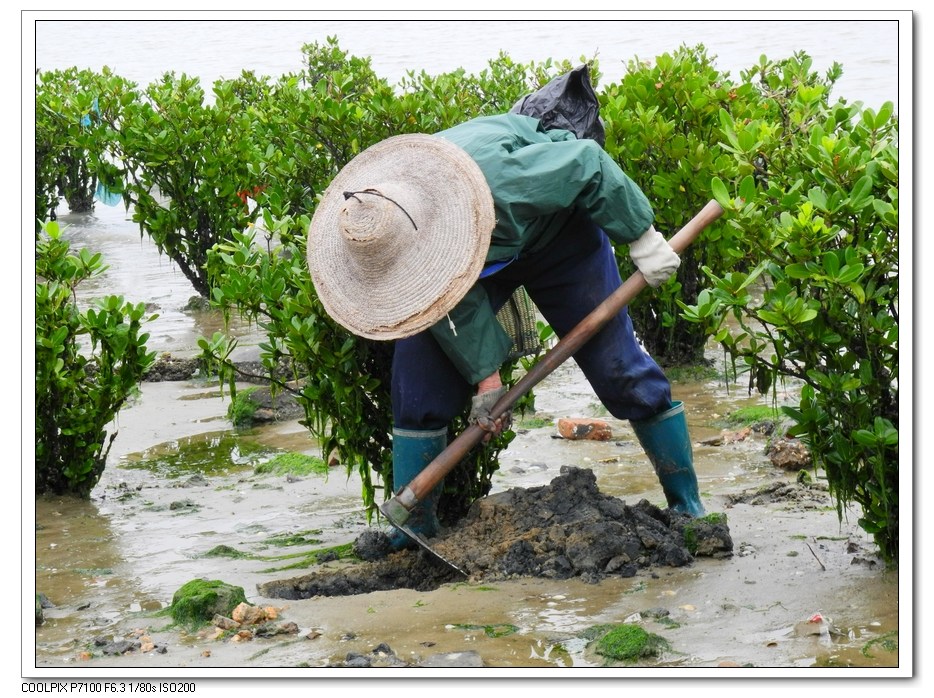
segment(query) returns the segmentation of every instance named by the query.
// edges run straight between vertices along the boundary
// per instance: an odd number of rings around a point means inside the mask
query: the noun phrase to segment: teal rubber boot
[[[447,447],[447,427],[433,431],[393,429],[393,485],[396,492],[409,483]],[[411,510],[405,525],[414,532],[427,539],[436,536],[440,529],[440,524],[437,515],[437,504],[443,485],[439,484]],[[399,529],[393,528],[388,537],[394,550],[416,547],[417,543]]]
[[[693,455],[683,403],[675,400],[671,408],[648,419],[630,421],[638,439],[650,460],[662,486],[668,505],[671,509],[697,517],[703,516],[705,511],[700,499],[697,480],[693,465]]]

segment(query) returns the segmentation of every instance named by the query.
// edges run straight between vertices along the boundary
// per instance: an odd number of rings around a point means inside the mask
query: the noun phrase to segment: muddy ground
[[[35,670],[66,673],[104,671],[217,679],[239,674],[274,678],[349,675],[428,675],[490,670],[489,676],[560,669],[652,672],[751,671],[899,670],[899,575],[883,566],[852,511],[841,522],[820,478],[809,486],[768,462],[762,434],[736,441],[721,439],[717,416],[750,400],[707,384],[676,384],[676,399],[686,400],[703,500],[708,512],[726,515],[684,534],[688,520],[667,510],[656,479],[626,424],[609,420],[615,437],[606,443],[555,439],[554,418],[593,412],[591,395],[572,367],[562,368],[537,395],[537,424],[525,427],[504,455],[491,495],[477,503],[462,524],[431,541],[432,547],[466,573],[462,575],[418,549],[373,561],[319,553],[383,535],[389,528],[362,516],[358,481],[335,466],[326,476],[259,473],[255,463],[276,451],[317,453],[305,429],[292,420],[245,432],[232,432],[225,416],[228,402],[211,385],[183,381],[145,384],[140,399],[122,414],[109,468],[89,503],[46,497],[36,501],[36,586],[50,601],[35,632]],[[232,631],[213,626],[192,631],[173,624],[166,612],[178,587],[198,577],[242,586],[250,605],[273,611],[267,624]],[[668,651],[633,662],[613,662],[593,651],[594,629],[631,623],[666,639]]]
[[[688,565],[698,556],[730,557],[733,546],[725,519],[695,519],[642,501],[632,507],[599,491],[593,471],[568,467],[548,485],[528,489],[516,488],[478,500],[465,518],[445,534],[427,540],[423,546],[386,555],[388,540],[383,532],[365,532],[354,542],[358,557],[378,559],[349,571],[336,571],[262,584],[258,590],[265,596],[290,599],[348,595],[403,588],[429,591],[444,583],[466,580],[478,584],[520,577],[541,577],[558,580],[579,577],[594,584],[608,576],[633,577],[640,570],[656,566],[677,567]]]

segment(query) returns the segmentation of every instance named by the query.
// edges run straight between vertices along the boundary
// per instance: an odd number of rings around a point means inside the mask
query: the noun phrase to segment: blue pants
[[[519,286],[524,286],[538,309],[560,338],[564,336],[622,284],[612,246],[605,233],[583,213],[571,217],[559,235],[540,252],[526,254],[493,275],[479,280],[485,287],[495,310],[499,309]],[[613,416],[619,419],[646,419],[671,407],[670,384],[661,369],[637,342],[628,312],[625,308],[573,356],[602,403]],[[391,390],[395,428],[429,430],[442,428],[466,409],[474,390],[452,364],[428,331],[397,341],[394,352]]]

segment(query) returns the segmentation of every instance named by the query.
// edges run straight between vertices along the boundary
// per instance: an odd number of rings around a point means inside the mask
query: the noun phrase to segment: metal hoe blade
[[[392,506],[386,506],[392,502],[387,502],[379,507],[381,512],[392,525],[419,544],[422,548],[430,553],[433,557],[466,577],[470,576],[466,572],[433,550],[424,537],[411,529],[401,520],[397,512],[391,512]]]

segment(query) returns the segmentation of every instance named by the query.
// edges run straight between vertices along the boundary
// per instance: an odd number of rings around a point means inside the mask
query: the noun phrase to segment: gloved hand
[[[486,431],[493,432],[502,431],[497,429],[495,422],[492,417],[491,410],[502,396],[506,393],[506,389],[503,385],[499,387],[473,396],[471,403],[471,409],[467,419],[470,424],[477,424]],[[508,412],[502,416],[504,429],[508,424],[511,416]]]
[[[630,244],[630,256],[636,266],[642,273],[648,284],[654,288],[659,286],[674,274],[680,265],[680,257],[670,246],[662,234],[655,230],[651,225],[642,236]]]

